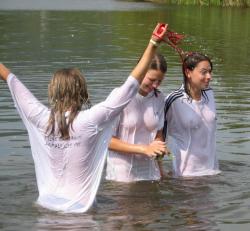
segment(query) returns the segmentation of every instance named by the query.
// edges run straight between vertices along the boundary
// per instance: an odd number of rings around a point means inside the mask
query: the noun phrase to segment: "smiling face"
[[[212,79],[212,74],[211,76],[212,70],[212,68],[209,62],[207,61],[202,61],[198,63],[196,67],[192,70],[187,69],[186,71],[186,75],[191,89],[202,90],[208,87],[209,85],[209,83]]]
[[[164,75],[166,75],[159,70],[149,69],[147,73],[140,86],[140,88],[139,93],[144,96],[148,95],[151,92],[155,89],[158,88],[164,78]]]

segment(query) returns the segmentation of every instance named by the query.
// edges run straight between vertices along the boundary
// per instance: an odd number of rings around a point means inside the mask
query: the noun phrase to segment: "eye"
[[[199,72],[203,75],[206,75],[207,73],[211,74],[212,70],[211,69],[207,70],[209,69],[203,69]]]
[[[204,75],[208,72],[206,70],[202,70],[201,73],[203,75]]]

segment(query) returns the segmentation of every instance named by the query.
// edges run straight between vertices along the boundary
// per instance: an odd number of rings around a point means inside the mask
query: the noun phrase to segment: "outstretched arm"
[[[0,76],[2,80],[7,81],[7,79],[10,73],[10,71],[4,64],[0,63]]]
[[[36,99],[36,97],[27,89],[25,85],[21,83],[21,82],[5,65],[0,63],[0,76],[3,80],[8,82],[8,85],[14,101],[16,109],[17,109],[25,125],[27,126],[27,120],[28,120],[34,123],[38,126],[42,119],[47,117],[46,116],[47,112],[47,107],[40,103],[40,101]]]
[[[160,141],[154,141],[151,143],[147,145],[137,144],[131,144],[123,141],[116,137],[113,137],[109,145],[109,149],[114,151],[119,152],[126,154],[139,154],[147,156],[151,158],[155,158],[153,157],[164,155],[166,147],[164,142]]]

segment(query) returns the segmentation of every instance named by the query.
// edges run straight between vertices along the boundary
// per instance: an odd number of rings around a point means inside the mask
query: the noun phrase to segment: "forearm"
[[[108,121],[113,121],[121,112],[128,104],[131,100],[136,94],[138,92],[139,86],[138,82],[132,77],[129,77],[122,86],[118,88],[113,90],[109,95],[106,100],[98,104],[97,104],[90,109],[91,116],[91,120],[93,124],[98,125],[104,124]]]
[[[149,42],[147,47],[143,55],[140,60],[131,73],[131,77],[132,76],[137,79],[138,82],[141,83],[148,70],[150,64],[156,52],[157,48],[157,47],[150,42]]]
[[[28,120],[37,124],[40,119],[44,118],[47,114],[47,107],[40,103],[40,102],[29,90],[14,74],[10,73],[8,76],[7,82],[16,108],[18,111],[21,117],[24,121]]]
[[[144,154],[145,152],[145,146],[143,145],[131,144],[123,141],[115,137],[113,137],[110,142],[109,147],[110,150],[123,153],[130,154]]]
[[[150,64],[156,52],[158,46],[163,39],[167,31],[167,24],[162,24],[158,23],[154,30],[150,40],[141,58],[138,63],[135,67],[131,73],[131,77],[132,76],[137,79],[138,82],[141,83],[147,72]]]
[[[149,144],[131,144],[123,141],[115,137],[114,136],[111,140],[109,147],[109,149],[114,151],[129,154],[139,154],[144,155],[151,158],[155,158],[155,157],[164,155],[166,148],[165,143],[161,141],[154,141]]]

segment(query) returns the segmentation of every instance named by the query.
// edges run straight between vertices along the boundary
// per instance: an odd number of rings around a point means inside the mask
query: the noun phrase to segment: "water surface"
[[[157,22],[169,22],[170,28],[187,35],[183,49],[203,51],[213,58],[214,72],[212,86],[215,92],[218,116],[217,151],[222,175],[192,179],[165,179],[161,182],[145,182],[133,184],[121,184],[103,181],[97,196],[98,205],[87,213],[79,215],[64,215],[51,212],[36,206],[37,191],[33,164],[27,134],[14,107],[6,84],[0,82],[0,229],[5,231],[14,230],[132,230],[140,231],[147,230],[226,230],[249,230],[250,216],[250,159],[250,78],[249,69],[250,33],[249,29],[250,9],[159,6],[142,3],[129,3],[104,0],[102,5],[97,1],[84,1],[86,9],[79,7],[80,1],[73,0],[69,9],[69,1],[54,6],[54,1],[42,1],[43,9],[36,4],[28,5],[29,1],[0,0],[0,46],[1,62],[5,63],[31,90],[41,101],[47,104],[47,86],[52,72],[62,67],[73,66],[80,68],[86,76],[93,104],[103,100],[113,88],[119,86],[127,77],[143,51],[150,37],[151,32]],[[168,59],[168,75],[161,88],[165,94],[179,87],[182,80],[179,56],[171,49],[163,44],[159,49]],[[165,158],[164,163],[166,169],[171,169],[171,161]],[[80,11],[74,11],[78,6]]]

